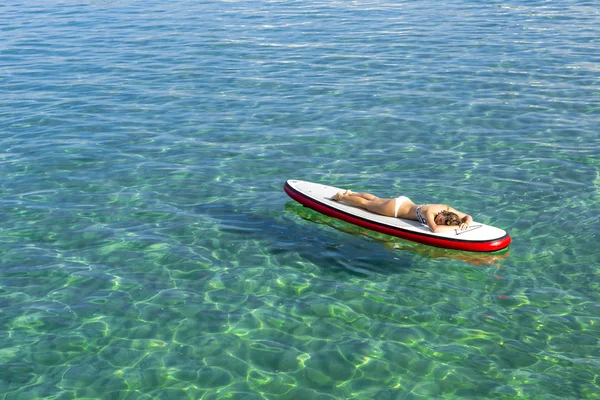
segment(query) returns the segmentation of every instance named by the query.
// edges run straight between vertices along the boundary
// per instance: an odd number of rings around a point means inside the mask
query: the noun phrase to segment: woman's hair
[[[452,212],[446,211],[442,211],[442,213],[445,217],[445,225],[452,226],[456,225],[460,225],[464,221],[460,219],[458,215]]]

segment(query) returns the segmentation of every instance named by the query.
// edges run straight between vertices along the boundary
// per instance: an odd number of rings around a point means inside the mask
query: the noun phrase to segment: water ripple
[[[599,173],[598,9],[592,1],[474,2],[292,1],[148,1],[86,1],[0,4],[0,80],[3,96],[0,105],[0,210],[4,218],[0,228],[0,392],[3,398],[113,397],[130,398],[168,397],[269,399],[426,398],[594,398],[598,392],[598,271]],[[431,248],[357,228],[304,208],[285,197],[281,184],[292,177],[394,197],[402,193],[422,202],[444,201],[477,215],[477,219],[509,230],[514,240],[509,252],[479,255]]]

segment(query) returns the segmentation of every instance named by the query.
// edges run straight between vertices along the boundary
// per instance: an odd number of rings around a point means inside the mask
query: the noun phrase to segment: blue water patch
[[[600,390],[598,247],[600,216],[600,78],[600,13],[594,1],[399,2],[367,1],[87,1],[0,4],[0,177],[0,399],[137,398],[267,399],[596,398]],[[304,208],[282,192],[286,179],[300,179],[392,197],[405,194],[416,202],[443,202],[470,213],[476,220],[508,230],[514,240],[507,251],[483,255],[433,248],[362,229]]]

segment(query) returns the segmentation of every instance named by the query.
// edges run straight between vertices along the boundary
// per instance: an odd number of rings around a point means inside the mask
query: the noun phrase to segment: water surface
[[[480,398],[594,399],[600,394],[599,299],[600,127],[600,15],[596,3],[575,0],[479,2],[466,0],[389,2],[305,1],[63,1],[34,4],[14,2],[0,6],[0,213],[0,399],[112,398],[117,399],[384,399]],[[477,254],[437,249],[370,232],[321,215],[290,200],[281,189],[286,179],[309,180],[390,197],[404,194],[419,202],[444,202],[471,213],[476,220],[506,229],[514,240],[508,252]]]

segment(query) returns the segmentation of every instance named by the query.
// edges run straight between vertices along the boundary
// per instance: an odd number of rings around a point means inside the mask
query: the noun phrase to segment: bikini
[[[395,210],[394,217],[397,217],[400,206],[406,201],[410,199],[409,198],[405,196],[400,196],[395,199]]]
[[[427,225],[427,223],[425,219],[422,215],[421,213],[421,209],[424,205],[423,203],[416,208],[416,214],[419,221],[423,224]]]
[[[407,198],[409,197],[404,196],[400,196],[395,199],[395,210],[394,217],[397,217],[400,206],[406,201],[411,199]],[[423,224],[427,225],[427,223],[425,219],[421,213],[421,208],[426,204],[422,204],[417,207],[416,212],[417,217],[419,221]]]

